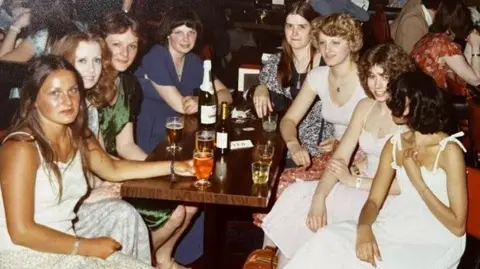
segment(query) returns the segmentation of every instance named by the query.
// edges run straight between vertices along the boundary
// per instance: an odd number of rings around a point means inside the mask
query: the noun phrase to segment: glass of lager
[[[180,140],[181,142],[183,134],[184,122],[183,117],[173,116],[175,117],[171,117],[167,118],[166,125],[165,124],[169,145],[168,147],[167,145],[167,151],[172,152],[179,151],[182,149],[180,145]]]
[[[193,161],[194,171],[196,179],[194,185],[201,188],[206,187],[210,185],[209,179],[212,174],[214,165],[214,153],[213,149],[203,148],[194,150],[193,157]]]

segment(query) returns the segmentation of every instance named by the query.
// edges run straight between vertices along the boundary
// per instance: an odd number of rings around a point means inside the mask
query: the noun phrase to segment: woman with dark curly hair
[[[286,268],[291,269],[310,269],[322,267],[331,269],[350,268],[382,268],[386,269],[401,268],[421,269],[425,268],[446,269],[456,268],[465,248],[465,229],[467,209],[466,170],[462,151],[464,147],[456,138],[464,134],[458,133],[449,137],[447,132],[451,119],[451,104],[444,93],[432,78],[420,71],[403,73],[390,87],[390,97],[387,103],[395,123],[407,126],[411,130],[403,134],[397,133],[385,146],[381,154],[379,166],[368,199],[362,209],[358,222],[343,222],[330,225],[318,232],[298,250]],[[386,203],[387,195],[395,179],[399,187],[401,193]]]
[[[394,44],[382,44],[366,52],[359,64],[360,79],[369,97],[360,101],[356,107],[348,128],[343,137],[331,160],[323,177],[320,181],[301,181],[293,184],[284,192],[271,211],[265,218],[262,226],[267,236],[275,243],[286,258],[291,258],[297,249],[312,236],[317,230],[325,225],[347,220],[353,221],[357,220],[362,206],[366,200],[378,165],[381,148],[394,133],[402,131],[392,119],[390,110],[386,107],[386,102],[389,96],[388,89],[389,82],[398,77],[401,73],[414,70],[415,66],[407,54]],[[363,173],[356,174],[349,171],[348,164],[358,144],[361,150],[366,154],[367,162]],[[390,194],[398,194],[398,186],[394,182]],[[295,233],[287,232],[294,229]]]

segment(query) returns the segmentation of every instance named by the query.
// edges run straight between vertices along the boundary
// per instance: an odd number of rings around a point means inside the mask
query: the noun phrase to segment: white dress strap
[[[363,129],[365,129],[365,125],[369,115],[374,106],[377,102],[376,100],[375,100],[370,107],[367,112],[364,116],[363,121]]]
[[[393,160],[391,164],[391,166],[393,169],[397,169],[399,168],[397,163],[396,156],[396,152],[397,150],[400,151],[402,150],[401,137],[402,132],[403,134],[403,130],[398,130],[400,131],[395,132],[391,138],[390,141],[393,145],[392,150],[392,156]]]
[[[29,133],[21,131],[16,131],[18,132],[13,132],[9,134],[2,140],[1,144],[5,143],[7,140],[15,135],[20,134],[26,135],[30,137],[32,139],[34,139],[34,136]]]
[[[465,147],[463,145],[457,138],[461,137],[465,134],[463,133],[465,132],[461,131],[443,139],[439,142],[440,147],[437,153],[436,158],[434,164],[433,170],[435,173],[438,167],[438,163],[440,155],[440,153],[444,151],[446,147],[446,145],[450,142],[454,142],[460,146],[465,153],[467,151]]]

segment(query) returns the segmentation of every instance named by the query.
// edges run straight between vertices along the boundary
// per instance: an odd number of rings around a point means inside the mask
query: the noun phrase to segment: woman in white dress
[[[135,208],[119,197],[98,187],[103,181],[90,173],[87,178],[91,189],[87,198],[82,200],[82,204],[77,211],[78,219],[75,223],[75,230],[78,236],[87,237],[110,236],[122,245],[121,252],[147,263],[151,263],[151,255],[149,233],[148,229],[142,218]],[[97,107],[104,101],[106,93],[111,92],[115,86],[115,80],[116,72],[111,64],[111,54],[103,38],[95,34],[79,32],[65,36],[52,47],[51,54],[62,56],[75,67],[82,79],[86,94],[86,102],[88,109],[88,126],[104,150],[105,150],[99,124],[99,117]],[[87,207],[91,210],[83,210]]]
[[[457,267],[465,246],[465,227],[467,208],[466,171],[462,152],[463,146],[456,138],[464,134],[460,133],[450,136],[446,133],[449,129],[452,119],[451,103],[447,100],[443,91],[437,87],[434,80],[420,71],[403,73],[391,86],[391,96],[387,103],[397,124],[405,124],[411,131],[394,135],[389,143],[383,149],[379,166],[368,199],[361,212],[358,224],[353,221],[347,221],[329,225],[317,232],[314,237],[300,248],[285,268],[290,269],[328,268],[332,269],[349,268],[412,269],[419,268],[452,269]],[[395,177],[402,192],[388,203],[384,203],[391,185]]]
[[[321,181],[311,182],[300,181],[290,186],[284,193],[264,220],[262,227],[269,238],[275,242],[281,253],[280,266],[285,266],[284,258],[291,258],[297,249],[313,236],[318,229],[325,225],[347,220],[357,221],[360,211],[368,196],[372,181],[378,166],[380,154],[384,145],[393,134],[402,130],[392,119],[391,113],[386,104],[388,97],[387,86],[390,81],[397,78],[401,73],[414,70],[415,65],[408,55],[400,48],[393,44],[383,44],[375,47],[366,52],[359,63],[359,76],[369,98],[361,99],[354,112],[350,124],[333,156]],[[364,173],[359,175],[350,172],[347,165],[357,145],[366,155],[367,160]],[[390,194],[398,194],[398,187],[393,187]]]
[[[120,181],[136,178],[146,178],[170,173],[170,162],[139,162],[119,160],[112,160],[104,151],[87,127],[86,110],[83,87],[79,86],[80,78],[71,64],[56,56],[42,56],[31,63],[28,76],[21,93],[20,110],[15,122],[0,149],[0,243],[0,265],[6,269],[29,268],[43,269],[58,268],[99,268],[152,268],[147,264],[117,252],[122,246],[110,237],[83,238],[76,235],[71,221],[76,218],[74,207],[87,190],[87,183],[83,172],[91,171],[107,180]],[[191,167],[189,162],[176,162],[174,166],[175,171],[182,175],[191,175]]]

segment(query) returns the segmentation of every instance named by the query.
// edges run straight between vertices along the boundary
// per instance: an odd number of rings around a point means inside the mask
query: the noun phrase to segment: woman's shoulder
[[[18,158],[27,163],[31,160],[39,157],[39,152],[35,141],[35,137],[29,133],[25,132],[14,132],[7,135],[3,140],[0,149],[0,159],[5,162],[5,159],[14,160]]]
[[[329,72],[329,67],[327,66],[317,66],[310,71],[308,75],[311,76],[315,75],[316,76],[320,75],[324,75]]]

